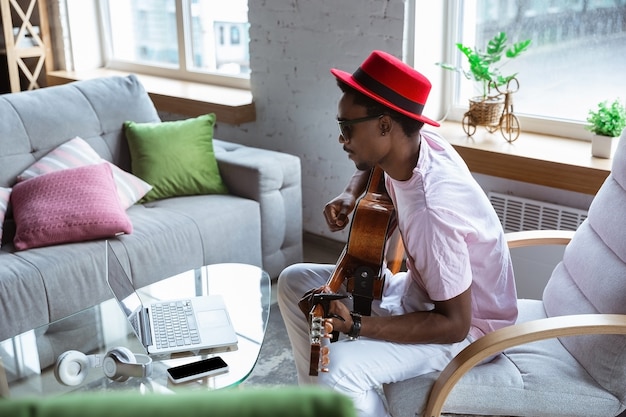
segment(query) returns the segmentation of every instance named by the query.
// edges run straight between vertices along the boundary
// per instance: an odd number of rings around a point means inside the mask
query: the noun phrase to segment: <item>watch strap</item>
[[[352,339],[358,339],[360,335],[361,327],[362,324],[361,319],[361,314],[353,312],[351,312],[350,315],[352,319],[352,325],[349,332],[348,331],[348,336]]]

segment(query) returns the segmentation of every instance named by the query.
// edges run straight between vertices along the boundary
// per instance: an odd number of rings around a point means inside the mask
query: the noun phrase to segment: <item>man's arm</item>
[[[449,300],[436,302],[434,310],[414,312],[395,316],[362,316],[360,336],[400,343],[435,343],[444,344],[458,342],[464,339],[468,334],[471,323],[471,289],[468,289],[459,295]],[[346,320],[332,319],[334,329],[347,334],[353,325],[353,321],[346,306],[338,302],[333,302],[330,312],[340,316]]]

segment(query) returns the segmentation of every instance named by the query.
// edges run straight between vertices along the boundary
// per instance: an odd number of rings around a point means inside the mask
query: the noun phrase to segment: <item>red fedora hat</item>
[[[431,83],[427,78],[417,71],[397,58],[383,51],[373,51],[357,70],[352,74],[334,68],[330,71],[335,77],[348,85],[382,104],[407,116],[434,126],[439,126],[439,123],[421,115],[431,88]]]

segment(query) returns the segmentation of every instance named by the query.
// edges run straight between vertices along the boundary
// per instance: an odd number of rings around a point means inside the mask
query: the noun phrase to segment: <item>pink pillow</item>
[[[37,176],[64,169],[73,168],[106,162],[111,166],[115,181],[119,197],[124,209],[127,209],[138,201],[153,188],[152,186],[139,178],[102,159],[92,147],[80,137],[76,137],[58,146],[28,168],[17,177],[18,181],[26,180]]]
[[[6,188],[0,187],[0,245],[1,247],[2,239],[3,225],[10,198],[11,188]]]
[[[16,249],[20,250],[62,243],[77,242],[109,237],[124,233],[132,233],[132,225],[118,198],[115,184],[113,180],[111,168],[108,163],[103,163],[58,171],[36,177],[16,184],[13,188],[11,199],[16,226],[16,233],[14,243]]]

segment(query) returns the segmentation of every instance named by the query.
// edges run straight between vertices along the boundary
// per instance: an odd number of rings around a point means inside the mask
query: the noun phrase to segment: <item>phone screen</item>
[[[197,378],[217,373],[228,371],[228,366],[224,360],[218,356],[170,368],[167,371],[172,379],[176,381],[179,381]]]

